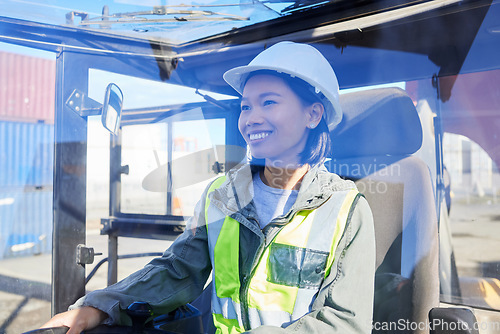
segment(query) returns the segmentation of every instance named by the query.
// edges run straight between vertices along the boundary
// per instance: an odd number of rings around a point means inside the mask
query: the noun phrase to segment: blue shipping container
[[[41,253],[47,253],[51,251],[53,208],[53,169],[54,147],[54,128],[53,124],[9,122],[0,122],[0,259],[8,257]]]

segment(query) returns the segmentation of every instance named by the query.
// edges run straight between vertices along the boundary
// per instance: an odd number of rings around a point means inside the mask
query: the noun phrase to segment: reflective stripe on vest
[[[213,266],[212,310],[217,333],[240,333],[245,331],[241,314],[245,311],[250,328],[255,328],[261,325],[271,325],[280,326],[296,320],[310,311],[310,307],[324,279],[330,272],[335,252],[346,225],[352,205],[358,195],[357,190],[335,192],[329,200],[315,210],[306,210],[298,212],[292,220],[281,229],[275,238],[263,252],[245,291],[240,297],[241,286],[239,278],[239,222],[230,217],[225,216],[221,211],[210,205],[208,194],[217,188],[225,181],[225,177],[221,177],[212,184],[208,191],[205,208],[210,256]]]

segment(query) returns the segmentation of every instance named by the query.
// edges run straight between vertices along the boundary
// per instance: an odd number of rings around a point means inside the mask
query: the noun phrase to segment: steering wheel
[[[135,302],[128,307],[126,311],[132,321],[132,326],[115,326],[101,325],[91,330],[82,332],[81,334],[171,334],[180,333],[199,334],[203,333],[203,328],[201,318],[201,313],[195,308],[189,304],[182,306],[168,314],[155,317],[152,322],[145,323],[153,314],[151,306],[143,302]],[[24,334],[66,334],[69,327],[54,327],[39,329],[23,333]]]
[[[134,331],[133,327],[125,326],[113,326],[101,325],[91,330],[82,332],[81,334],[175,334],[174,332],[166,331],[161,330],[153,328],[145,328],[139,331]],[[66,334],[69,328],[67,327],[56,327],[52,328],[47,328],[39,329],[23,333],[24,334]]]
[[[81,334],[174,334],[173,332],[165,331],[152,328],[145,328],[141,331],[134,331],[133,327],[123,326],[113,326],[101,325],[91,330],[82,332]],[[55,327],[53,328],[45,328],[26,332],[23,334],[66,334],[69,328],[67,327]]]

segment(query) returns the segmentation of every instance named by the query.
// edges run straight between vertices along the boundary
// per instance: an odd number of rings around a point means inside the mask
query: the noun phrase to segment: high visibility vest
[[[330,272],[334,259],[334,255],[349,218],[351,210],[359,195],[358,190],[337,191],[321,206],[313,210],[299,211],[292,220],[281,229],[267,247],[261,248],[259,259],[254,264],[250,277],[243,277],[240,282],[239,265],[239,235],[240,223],[234,219],[225,215],[218,209],[210,204],[208,195],[225,182],[224,176],[215,180],[209,188],[206,199],[205,212],[209,250],[213,268],[212,301],[212,312],[217,333],[239,333],[263,325],[281,326],[294,321],[310,312],[310,307],[324,279]]]

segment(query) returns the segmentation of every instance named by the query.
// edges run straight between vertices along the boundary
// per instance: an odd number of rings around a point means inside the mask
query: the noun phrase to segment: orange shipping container
[[[54,120],[55,86],[56,68],[55,60],[41,58],[6,52],[0,52],[0,120],[24,122],[42,122],[53,124]]]

